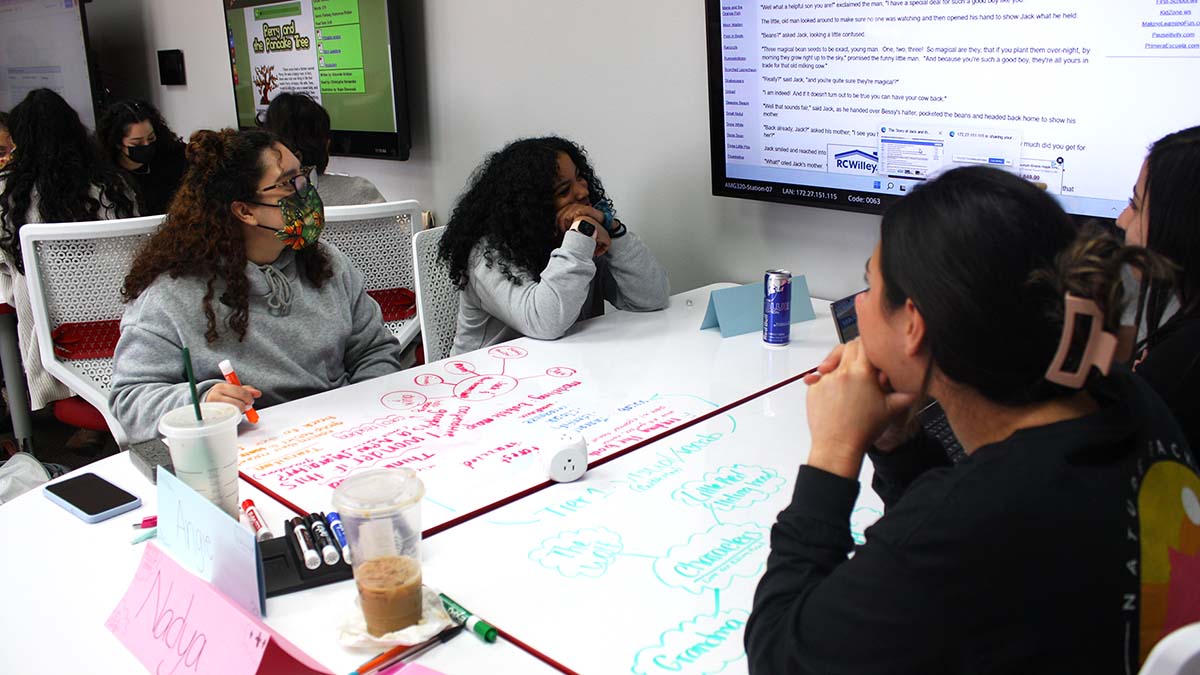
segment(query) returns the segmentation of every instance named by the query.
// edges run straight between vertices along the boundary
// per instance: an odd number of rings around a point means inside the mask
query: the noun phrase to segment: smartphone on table
[[[937,400],[933,400],[920,410],[917,417],[926,433],[941,444],[949,460],[953,463],[957,463],[966,457],[966,453],[951,428],[943,410]],[[833,302],[831,306],[831,311],[840,342],[844,344],[859,336],[855,303],[856,298],[863,290]]]
[[[96,523],[142,506],[140,498],[116,486],[95,474],[90,472],[47,485],[42,489],[45,496],[76,516],[88,523]]]

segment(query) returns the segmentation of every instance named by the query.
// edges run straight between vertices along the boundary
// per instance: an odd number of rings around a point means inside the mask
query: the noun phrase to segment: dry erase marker
[[[272,538],[272,533],[252,500],[246,499],[241,504],[242,509],[250,526],[259,542]]]
[[[325,516],[337,544],[341,547],[342,557],[347,564],[351,564],[351,558],[348,543],[340,516],[337,512],[330,512]]]
[[[131,540],[131,544],[138,544],[156,537],[157,527],[153,526],[144,529]]]
[[[312,539],[303,519],[296,517],[290,522],[300,550],[304,558],[305,567],[311,570],[316,569],[320,566],[321,560],[314,547]]]
[[[477,634],[487,642],[495,642],[497,638],[497,630],[486,622],[476,617],[470,612],[443,593],[438,594],[447,613],[456,623],[464,625],[467,629]]]
[[[240,381],[229,360],[226,359],[219,362],[219,368],[225,380],[229,383],[236,386],[242,386]],[[254,409],[252,405],[244,411],[247,420],[253,424],[257,424],[259,420],[258,414]]]
[[[316,548],[319,549],[325,563],[329,565],[335,565],[339,560],[339,554],[329,533],[326,523],[322,514],[316,513],[308,515],[307,520],[312,533]]]

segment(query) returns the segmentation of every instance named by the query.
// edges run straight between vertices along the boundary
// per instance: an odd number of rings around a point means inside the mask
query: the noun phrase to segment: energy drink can
[[[788,270],[766,270],[764,281],[765,294],[764,298],[763,341],[766,345],[774,347],[784,347],[790,342],[790,318],[791,274]]]

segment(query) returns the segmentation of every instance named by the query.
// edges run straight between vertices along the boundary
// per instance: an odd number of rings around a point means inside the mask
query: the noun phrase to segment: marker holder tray
[[[352,569],[340,556],[337,563],[332,565],[326,564],[323,559],[318,569],[310,570],[304,565],[302,553],[297,543],[290,524],[285,521],[283,531],[285,535],[259,542],[259,552],[262,559],[266,589],[265,594],[268,598],[308,589],[353,578]]]

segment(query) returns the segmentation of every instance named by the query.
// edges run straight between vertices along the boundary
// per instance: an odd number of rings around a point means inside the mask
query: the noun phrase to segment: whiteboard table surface
[[[87,524],[43,496],[40,486],[0,507],[0,537],[6,543],[5,555],[0,556],[0,579],[4,580],[3,610],[0,616],[0,673],[27,675],[78,673],[143,673],[146,669],[103,625],[130,584],[145,546],[128,543],[137,532],[130,525],[157,511],[156,487],[140,474],[124,452],[69,473],[65,478],[91,471],[141,498],[142,507],[97,524]],[[345,650],[336,642],[335,622],[312,622],[312,614],[298,613],[295,607],[308,605],[318,615],[339,610],[352,602],[356,590],[350,582],[267,600],[267,624],[339,675],[348,672],[375,654]],[[418,662],[451,675],[481,672],[479,664],[486,663],[488,672],[517,674],[555,672],[504,640],[489,646],[469,635],[461,635],[449,643],[426,653]],[[247,483],[240,484],[240,497],[253,499],[278,535],[278,524],[290,513]]]
[[[794,377],[816,365],[837,342],[827,303],[815,300],[816,319],[791,326],[792,343],[783,349],[766,348],[757,332],[723,339],[715,329],[699,330],[711,290],[728,284],[719,284],[674,295],[667,310],[646,313],[616,312],[577,324],[565,338],[553,341],[522,339],[261,410],[257,427],[244,426],[239,437],[241,471],[305,511],[330,511],[332,491],[351,472],[362,468],[404,466],[418,471],[427,491],[422,506],[423,530],[460,521],[480,510],[547,481],[536,450],[545,435],[572,428],[586,437],[591,462],[648,441]]]
[[[769,550],[769,533],[778,513],[791,501],[798,466],[806,460],[810,445],[805,412],[806,385],[799,381],[741,405],[721,415],[653,443],[588,472],[579,482],[556,485],[426,540],[424,551],[426,583],[454,589],[455,599],[485,619],[571,669],[583,674],[633,673],[643,675],[678,673],[738,675],[747,671],[743,646],[744,626]],[[867,460],[861,478],[862,489],[849,527],[861,543],[864,529],[883,513],[882,503],[870,487],[871,465]]]

